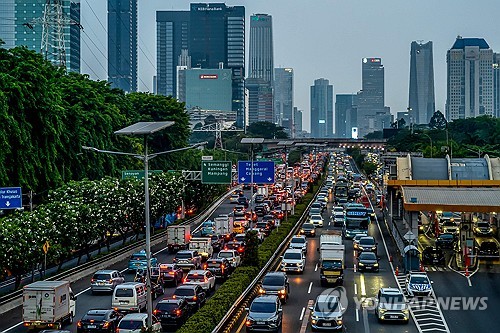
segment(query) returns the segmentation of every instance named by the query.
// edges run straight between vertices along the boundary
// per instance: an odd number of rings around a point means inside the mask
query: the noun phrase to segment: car
[[[271,223],[270,225],[269,221],[259,221],[261,222],[257,222],[255,226],[266,236],[268,236],[271,232]]]
[[[326,207],[324,204],[324,201],[323,203],[319,201],[315,201],[317,202],[312,203],[310,207],[310,209],[313,209],[320,210],[322,213]]]
[[[263,242],[265,237],[264,232],[263,234],[259,228],[252,228],[247,230],[247,235],[250,232],[255,232],[260,243],[262,243]]]
[[[262,194],[256,194],[254,198],[254,202],[257,203],[263,203],[265,199],[264,195]]]
[[[200,254],[196,251],[190,250],[182,250],[177,252],[173,260],[176,264],[184,270],[188,270],[200,268],[202,259]]]
[[[341,206],[334,206],[333,208],[333,212],[336,213],[344,213],[344,208]]]
[[[240,196],[238,194],[234,194],[230,196],[229,201],[232,204],[238,204],[238,200]]]
[[[486,221],[477,221],[475,225],[473,231],[476,236],[491,236],[495,234],[496,234],[496,226],[493,225]]]
[[[356,234],[353,239],[353,248],[356,250],[360,249],[359,248],[359,241],[362,237],[366,237],[369,236],[365,233],[358,233],[360,234]]]
[[[116,270],[99,270],[92,276],[91,281],[91,293],[94,294],[98,292],[112,292],[117,285],[124,283],[125,279],[122,273]]]
[[[307,240],[305,236],[297,235],[295,236],[293,236],[290,242],[289,247],[291,249],[298,249],[305,253],[307,253]]]
[[[163,330],[166,331],[170,328],[177,328],[184,324],[189,317],[190,316],[191,308],[186,299],[182,298],[178,298],[174,299],[164,299],[159,301],[156,305],[153,313],[160,321]]]
[[[406,325],[409,321],[409,310],[408,305],[405,301],[404,295],[399,289],[395,288],[381,288],[377,295],[377,299],[376,304],[375,313],[379,322],[388,321],[403,321]]]
[[[173,293],[172,298],[177,299],[182,298],[186,300],[192,309],[196,310],[206,303],[206,294],[202,287],[198,285],[194,284],[184,284],[178,286]]]
[[[330,330],[341,331],[344,329],[343,316],[345,309],[337,295],[329,294],[319,294],[316,299],[312,307],[308,307],[311,311],[310,322],[313,330]]]
[[[226,243],[224,247],[224,250],[235,250],[240,256],[243,255],[244,255],[245,249],[245,242],[237,241],[230,241]]]
[[[441,248],[437,247],[428,246],[423,250],[422,255],[422,264],[427,265],[444,265],[445,263],[445,257],[443,252]]]
[[[147,326],[147,322],[148,314],[146,313],[132,313],[124,316],[120,321],[117,328],[116,333],[135,333],[145,331]],[[152,319],[152,326],[149,332],[154,333],[160,333],[162,328],[159,320],[153,314]]]
[[[485,259],[498,259],[500,254],[499,247],[500,249],[500,244],[496,238],[492,237],[476,237],[474,241],[474,245],[478,258]]]
[[[191,284],[200,285],[206,292],[215,291],[215,276],[208,270],[190,270],[187,274],[183,281],[184,284]]]
[[[376,253],[377,253],[377,246],[378,244],[372,236],[370,236],[360,237],[358,249],[357,247],[358,252],[370,251]]]
[[[138,269],[146,269],[147,267],[146,250],[141,250],[141,251],[134,253],[130,258],[128,264],[128,270],[132,271],[136,271]],[[157,266],[158,264],[157,260],[155,257],[151,257],[150,260],[151,266]]]
[[[235,235],[234,234],[233,240],[239,242],[245,242],[246,238],[246,233],[239,233]]]
[[[344,216],[344,212],[333,212],[333,213],[330,219],[334,226],[341,227],[344,225],[344,221],[345,217]]]
[[[301,228],[300,230],[300,234],[302,235],[314,237],[316,234],[316,228],[313,223],[304,223]]]
[[[319,214],[314,214],[309,217],[309,222],[313,224],[317,227],[323,227],[324,221],[323,217]]]
[[[371,271],[378,272],[379,270],[379,260],[375,253],[366,251],[361,253],[360,253],[358,257],[356,258],[357,262],[357,267],[358,271],[362,272],[363,271]]]
[[[451,220],[445,220],[441,225],[441,229],[442,233],[447,233],[458,234],[459,232],[459,228],[457,224],[455,223],[453,219],[449,219]]]
[[[254,210],[257,215],[257,216],[261,217],[265,216],[268,212],[267,206],[263,204],[259,204],[255,206]]]
[[[248,198],[244,196],[240,196],[238,199],[238,205],[241,205],[245,207],[243,208],[248,208],[249,204],[249,202]]]
[[[294,272],[303,273],[305,266],[305,256],[303,252],[299,249],[287,249],[283,255],[281,265],[281,270],[287,272]]]
[[[77,323],[77,333],[89,333],[93,332],[106,333],[114,333],[117,327],[120,320],[122,319],[123,315],[116,311],[112,309],[94,309],[88,311]]]
[[[435,244],[437,248],[446,249],[453,249],[454,246],[456,241],[456,234],[452,233],[441,233],[437,238]]]
[[[262,332],[279,332],[282,325],[282,306],[278,296],[274,295],[262,295],[256,297],[252,302],[249,308],[246,308],[247,314],[245,321],[246,332],[251,332],[255,331]]]
[[[276,227],[278,224],[276,220],[278,220],[271,214],[269,214],[262,217],[262,221],[269,222],[272,228]]]
[[[218,258],[211,258],[213,259],[208,259],[203,265],[203,269],[210,271],[216,278],[227,279],[232,272],[233,271],[233,267],[232,267],[230,262],[228,259],[224,258],[216,259]]]
[[[288,277],[286,273],[282,272],[268,272],[264,277],[258,291],[260,295],[266,294],[267,295],[277,295],[282,302],[286,303],[289,297],[290,290]]]
[[[240,216],[245,216],[246,209],[243,205],[237,204],[233,209],[233,214],[235,217]]]
[[[159,265],[160,275],[160,281],[162,281],[164,288],[168,284],[172,284],[176,286],[180,283],[182,283],[183,273],[183,271],[181,267],[174,263],[172,264],[161,264]]]
[[[410,297],[415,297],[430,296],[432,293],[432,288],[430,280],[425,272],[409,272],[406,278],[406,291]]]
[[[230,234],[223,235],[219,235],[215,234],[217,235],[211,235],[211,244],[214,252],[217,252],[221,250],[223,246],[225,240],[229,239],[230,238]]]
[[[217,254],[217,258],[220,259],[226,259],[230,262],[232,267],[235,268],[239,266],[241,262],[241,258],[237,251],[235,250],[222,250]]]

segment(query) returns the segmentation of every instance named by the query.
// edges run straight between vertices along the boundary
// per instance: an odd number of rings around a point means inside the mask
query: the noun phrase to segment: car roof
[[[328,294],[321,294],[317,296],[316,301],[317,302],[325,302],[338,301],[339,299],[340,298],[336,295]]]
[[[399,289],[390,287],[385,287],[387,288],[381,288],[380,290],[383,294],[390,295],[403,295],[403,294]]]
[[[103,315],[109,312],[115,311],[111,309],[91,309],[85,314],[90,315]]]
[[[360,241],[365,239],[369,239],[372,240],[373,239],[374,241],[374,237],[372,236],[364,236],[360,238]]]
[[[305,241],[306,237],[302,235],[295,235],[291,238],[294,239],[304,239]]]
[[[424,272],[416,272],[410,271],[409,274],[410,277],[415,276],[428,277],[426,273]]]
[[[285,253],[302,253],[302,250],[300,249],[292,249],[290,248],[286,250]]]
[[[93,274],[111,274],[115,272],[119,272],[116,270],[100,270],[98,271],[97,271]]]
[[[278,295],[260,295],[256,297],[252,302],[267,303],[271,303],[277,302]]]
[[[182,284],[175,288],[178,289],[194,289],[199,285],[193,284]]]
[[[132,313],[125,315],[122,319],[122,321],[131,320],[144,320],[149,315],[146,313]]]
[[[208,271],[206,270],[191,270],[187,273],[190,274],[195,274],[202,275],[206,273]]]
[[[286,273],[282,272],[274,271],[276,272],[269,272],[263,277],[272,276],[286,276]]]
[[[121,288],[125,288],[129,287],[131,288],[135,286],[136,285],[143,285],[143,283],[139,282],[125,282],[123,283],[118,285],[116,288],[120,287]]]
[[[184,298],[168,298],[160,300],[157,304],[174,303],[179,303],[184,301]]]

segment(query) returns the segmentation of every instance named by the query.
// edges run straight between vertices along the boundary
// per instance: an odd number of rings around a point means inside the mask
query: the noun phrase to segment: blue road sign
[[[15,209],[22,208],[22,194],[21,187],[8,187],[6,188],[0,188],[0,209]]]
[[[253,182],[257,184],[271,184],[275,182],[274,161],[254,161],[253,172]],[[251,161],[238,161],[238,183],[243,184],[250,184],[252,181],[252,165]]]

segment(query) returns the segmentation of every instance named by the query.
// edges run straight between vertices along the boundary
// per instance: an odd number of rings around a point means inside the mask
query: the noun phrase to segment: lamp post
[[[482,152],[480,148],[479,147],[477,151],[466,147],[463,147],[467,150],[478,154],[478,158],[482,158],[481,157]]]
[[[288,162],[287,147],[290,147],[294,145],[294,141],[281,141],[276,144],[280,146],[284,147],[285,159],[285,189],[287,185],[287,180],[288,170],[287,172],[288,166]],[[286,192],[285,203],[285,221],[287,221],[288,213],[288,192]],[[292,190],[293,200],[294,198],[294,186],[292,185],[291,192]],[[293,216],[294,212],[292,212]],[[294,180],[293,183],[291,183],[294,184]],[[292,176],[293,178],[293,173]]]
[[[199,143],[191,146],[167,151],[152,154],[148,154],[147,136],[151,134],[162,130],[175,124],[173,121],[163,121],[159,122],[139,122],[114,132],[116,135],[142,135],[144,139],[144,155],[123,152],[103,150],[94,147],[82,146],[83,149],[101,153],[105,153],[117,155],[126,155],[141,159],[144,163],[145,213],[146,237],[146,250],[147,270],[146,274],[147,300],[147,315],[148,313],[147,324],[148,328],[152,327],[152,299],[151,280],[150,276],[151,272],[151,251],[150,220],[150,216],[149,212],[150,208],[149,197],[149,183],[148,168],[149,160],[159,155],[190,149],[206,144],[206,142]]]
[[[254,186],[253,182],[254,176],[254,144],[261,144],[264,142],[264,138],[242,138],[240,142],[242,144],[251,144],[251,192],[250,209],[252,217],[251,218],[250,223],[250,227],[252,227],[252,223],[254,210]]]
[[[430,142],[431,150],[431,159],[433,156],[433,142],[431,137],[427,134],[422,132],[421,134],[429,138]]]

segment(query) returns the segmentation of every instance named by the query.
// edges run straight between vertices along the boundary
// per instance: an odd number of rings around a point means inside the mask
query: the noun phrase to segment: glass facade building
[[[232,111],[232,73],[230,69],[185,69],[186,108],[189,110],[194,108],[198,108],[204,110],[224,111],[228,112]]]
[[[294,122],[293,103],[293,68],[275,68],[274,73],[274,107],[275,123],[287,129],[291,134]]]
[[[311,137],[316,138],[320,138],[333,137],[333,85],[329,85],[329,80],[322,78],[314,80],[314,85],[310,87],[311,122]]]
[[[435,111],[434,80],[433,65],[433,46],[432,41],[424,43],[414,41],[411,43],[410,58],[410,71],[409,94],[409,105],[411,118],[411,122],[417,124],[428,124]]]
[[[494,53],[493,62],[493,78],[494,82],[493,86],[494,90],[494,116],[498,118],[500,118],[500,53]]]
[[[356,94],[337,94],[335,102],[335,137],[340,138],[351,138],[351,131],[352,127],[357,127],[356,118]]]

